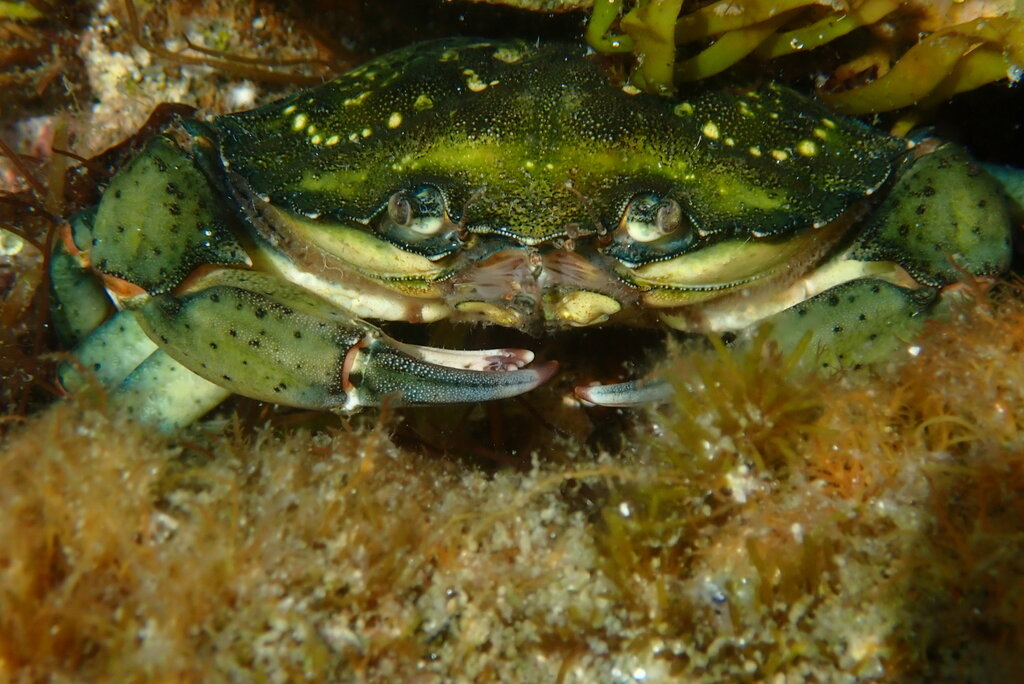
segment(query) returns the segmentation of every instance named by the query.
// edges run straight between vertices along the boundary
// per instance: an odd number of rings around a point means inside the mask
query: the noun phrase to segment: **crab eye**
[[[380,217],[376,227],[379,234],[386,240],[402,249],[433,259],[439,259],[456,251],[463,245],[458,234],[458,225],[452,221],[447,211],[445,197],[439,189],[432,185],[423,185],[413,188],[396,191],[388,198],[385,214]]]
[[[445,207],[444,197],[438,189],[432,186],[425,185],[413,190],[400,190],[390,196],[387,206],[387,214],[391,222],[421,236],[430,236],[439,234],[444,228],[450,224]]]
[[[694,248],[697,241],[697,234],[691,218],[678,200],[653,192],[642,192],[631,197],[625,205],[620,218],[618,228],[609,234],[604,244],[598,247],[602,252],[617,259],[625,265],[633,267],[671,258]]]
[[[684,220],[681,207],[675,199],[670,199],[662,202],[657,211],[655,224],[660,235],[667,235],[675,232],[681,228]]]
[[[644,193],[631,200],[621,219],[621,225],[633,240],[644,243],[652,242],[680,230],[684,222],[683,212],[679,202],[671,198],[663,199],[652,193]]]
[[[411,203],[402,191],[394,194],[389,198],[388,207],[388,217],[396,224],[407,227],[411,224],[413,215]]]

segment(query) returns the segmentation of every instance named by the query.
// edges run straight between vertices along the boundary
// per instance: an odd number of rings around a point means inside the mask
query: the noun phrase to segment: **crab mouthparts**
[[[519,329],[536,336],[548,329],[585,326],[603,322],[623,308],[623,302],[636,298],[615,277],[603,257],[596,252],[585,254],[566,247],[509,245],[473,262],[449,280],[445,300],[456,314],[455,319],[482,321]]]

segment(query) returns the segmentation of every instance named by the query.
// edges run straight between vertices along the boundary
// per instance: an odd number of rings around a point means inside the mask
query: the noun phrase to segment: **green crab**
[[[188,424],[233,393],[287,405],[347,412],[388,401],[409,405],[493,400],[528,392],[552,377],[556,362],[533,364],[534,353],[523,349],[451,350],[402,343],[370,321],[434,322],[445,319],[513,327],[537,336],[571,326],[660,326],[700,333],[741,332],[768,320],[779,343],[792,346],[809,334],[823,366],[856,365],[883,357],[909,337],[957,281],[989,278],[1007,270],[1010,256],[1008,204],[998,184],[954,144],[893,138],[777,84],[750,90],[700,92],[675,100],[649,95],[610,78],[600,57],[577,45],[454,39],[417,44],[373,60],[327,83],[255,110],[179,123],[152,140],[111,181],[97,206],[74,218],[51,262],[56,322],[78,361],[61,368],[61,383],[74,393],[98,381],[118,404],[166,431]],[[659,396],[665,383],[637,381],[577,388],[579,398],[596,404],[627,405]]]

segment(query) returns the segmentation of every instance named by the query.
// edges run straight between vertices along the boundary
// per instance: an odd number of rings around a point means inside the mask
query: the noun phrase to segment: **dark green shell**
[[[611,82],[598,56],[579,46],[452,39],[418,44],[376,59],[323,85],[253,111],[219,117],[214,121],[224,162],[255,194],[296,213],[350,224],[371,222],[395,191],[433,183],[445,193],[449,214],[474,232],[505,234],[530,245],[568,234],[589,235],[617,224],[628,199],[643,190],[677,198],[701,239],[685,247],[692,250],[723,238],[773,235],[834,219],[854,201],[881,186],[906,148],[904,141],[883,134],[781,86],[769,85],[754,92],[711,91],[678,101],[641,93]]]

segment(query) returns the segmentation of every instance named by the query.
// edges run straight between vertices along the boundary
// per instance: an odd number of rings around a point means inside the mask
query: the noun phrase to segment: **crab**
[[[548,380],[558,367],[523,349],[452,350],[404,343],[382,332],[381,320],[428,324],[445,319],[517,328],[537,337],[575,326],[656,326],[703,334],[741,333],[768,322],[777,344],[793,347],[810,339],[818,362],[831,369],[883,359],[940,309],[958,281],[991,279],[1009,268],[1009,206],[998,184],[953,143],[891,137],[780,85],[688,93],[672,99],[646,94],[611,77],[602,58],[577,45],[453,39],[416,44],[370,61],[329,82],[254,110],[200,120],[184,118],[150,141],[111,180],[98,204],[71,220],[51,261],[56,324],[77,358],[60,369],[61,383],[72,393],[98,384],[138,419],[167,431],[189,424],[234,393],[281,404],[344,412],[388,402],[409,405],[487,401],[527,393]],[[643,379],[576,388],[579,399],[595,404],[630,405],[662,396],[665,381]]]

